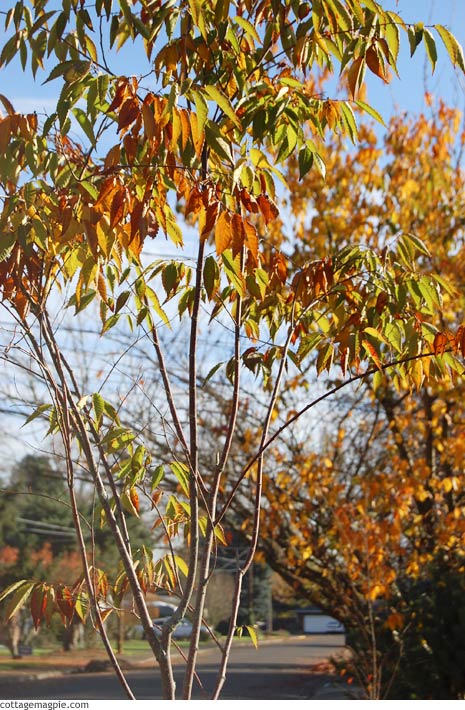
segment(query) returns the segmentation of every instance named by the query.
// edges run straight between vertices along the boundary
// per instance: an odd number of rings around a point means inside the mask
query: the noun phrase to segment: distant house
[[[305,634],[344,634],[345,630],[344,625],[336,619],[326,614],[316,607],[308,607],[295,610],[299,618],[301,631]]]

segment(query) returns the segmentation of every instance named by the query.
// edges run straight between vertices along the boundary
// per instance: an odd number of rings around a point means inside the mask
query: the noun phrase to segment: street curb
[[[311,699],[314,700],[322,700],[326,699],[330,700],[360,700],[365,699],[361,688],[357,686],[348,686],[337,682],[330,681],[325,683],[322,687],[317,690]]]

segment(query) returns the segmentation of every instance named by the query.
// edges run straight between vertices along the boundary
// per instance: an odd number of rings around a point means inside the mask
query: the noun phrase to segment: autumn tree
[[[195,622],[186,661],[182,698],[191,698],[207,588],[230,509],[238,497],[249,496],[253,510],[248,551],[237,572],[228,635],[219,648],[218,675],[210,696],[217,699],[222,689],[237,618],[242,582],[252,563],[259,538],[262,494],[266,482],[265,453],[310,409],[307,403],[281,423],[275,417],[281,388],[289,370],[298,373],[315,354],[319,374],[339,360],[347,383],[392,369],[407,384],[442,373],[442,361],[464,355],[463,329],[435,333],[430,306],[404,285],[417,281],[417,261],[428,253],[417,235],[404,235],[386,246],[349,244],[332,255],[294,265],[272,230],[282,192],[287,189],[280,169],[295,158],[300,174],[325,175],[324,144],[336,131],[357,142],[356,109],[381,118],[362,98],[366,69],[385,82],[396,70],[401,37],[408,39],[412,53],[423,43],[434,70],[437,40],[444,45],[453,64],[465,71],[462,48],[444,26],[407,25],[400,16],[372,0],[325,0],[319,3],[156,0],[61,0],[22,0],[2,5],[5,29],[0,66],[19,60],[23,72],[57,87],[56,109],[48,115],[18,113],[7,96],[2,96],[0,181],[2,186],[0,286],[12,328],[5,328],[5,360],[17,349],[27,355],[47,394],[28,419],[45,418],[50,434],[59,434],[65,454],[68,493],[85,576],[75,587],[20,579],[3,593],[9,615],[28,601],[36,624],[57,612],[67,624],[75,614],[92,617],[128,697],[134,697],[110,646],[103,622],[129,592],[162,675],[163,698],[175,698],[171,655],[172,631],[189,610]],[[124,418],[133,391],[143,391],[149,367],[122,392],[112,384],[131,347],[141,347],[155,361],[162,387],[147,403],[170,458],[157,461],[144,425]],[[76,492],[77,473],[82,470],[92,480],[99,506],[99,520],[110,530],[121,561],[121,573],[115,578],[89,561]],[[98,303],[102,352],[112,352],[105,376],[80,380],[75,353],[68,354],[64,314],[92,313],[91,304]],[[209,462],[202,461],[200,373],[213,385],[220,359],[229,382],[229,405]],[[248,461],[231,471],[227,464],[237,435],[238,414],[247,404],[255,375],[264,403]],[[166,553],[155,560],[149,548],[133,549],[125,514],[140,515],[146,503],[166,537]],[[177,610],[155,635],[144,597],[148,589],[165,589],[177,600]],[[316,74],[338,70],[346,92],[342,100],[331,100],[318,91]],[[199,343],[202,331],[213,341],[217,330],[228,336],[221,359]],[[113,354],[112,332],[123,326],[132,346]],[[149,259],[153,239],[169,248],[164,256]],[[188,394],[172,371],[184,360]],[[164,347],[162,332],[171,326],[178,337],[172,347]],[[123,76],[117,69],[116,50],[123,54],[128,70]],[[163,484],[165,476],[178,481],[174,495]],[[176,537],[184,538],[188,552],[182,556]]]
[[[268,456],[275,458],[274,474],[265,479],[262,548],[270,562],[297,591],[345,623],[358,656],[360,678],[372,697],[463,697],[462,607],[464,558],[463,417],[463,371],[447,355],[434,379],[427,377],[437,361],[413,361],[410,386],[396,369],[380,370],[374,377],[358,382],[353,394],[332,402],[325,417],[319,409],[316,438],[303,432],[276,444]],[[411,276],[398,278],[396,309],[409,293],[413,299],[410,327],[429,333],[433,350],[444,351],[463,319],[464,180],[461,163],[464,139],[459,112],[427,96],[428,115],[394,117],[382,142],[370,126],[362,128],[357,150],[349,150],[342,140],[336,138],[323,154],[328,170],[325,182],[313,172],[300,181],[298,163],[289,160],[286,177],[292,188],[286,207],[300,238],[292,254],[293,264],[314,263],[356,242],[367,248],[389,249],[393,242],[399,243],[398,262],[411,262],[412,254],[402,234],[414,234],[426,247]],[[366,324],[369,309],[356,313],[350,339],[360,325],[364,331],[368,351],[379,341],[396,355],[406,326],[394,321],[389,336]],[[306,370],[290,385],[278,415],[285,420],[301,398],[301,389],[314,386]],[[329,368],[327,387],[337,389],[345,380],[343,362]],[[284,225],[275,224],[276,238],[282,239]]]

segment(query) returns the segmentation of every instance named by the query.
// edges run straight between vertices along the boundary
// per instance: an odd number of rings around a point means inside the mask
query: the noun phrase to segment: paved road
[[[306,699],[312,697],[317,688],[326,680],[326,676],[308,673],[308,666],[327,659],[341,651],[344,636],[314,636],[290,639],[283,642],[263,643],[258,650],[248,646],[241,646],[233,649],[227,680],[222,695],[222,699]],[[0,690],[0,694],[7,699],[125,699],[117,680],[110,674],[74,674],[63,677],[23,683],[18,687],[5,687]],[[156,670],[147,669],[128,672],[128,680],[137,699],[155,699],[161,697],[159,676]],[[204,688],[197,687],[193,696],[198,699],[208,699],[209,693],[215,682],[217,663],[217,652],[214,648],[201,651],[198,673]],[[178,687],[182,686],[182,666],[177,666],[175,672]]]

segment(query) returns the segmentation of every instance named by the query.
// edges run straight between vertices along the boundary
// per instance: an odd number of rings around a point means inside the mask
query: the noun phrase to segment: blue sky
[[[465,105],[465,82],[459,71],[453,69],[439,39],[436,34],[439,58],[434,75],[431,74],[431,68],[422,45],[417,50],[413,58],[410,58],[408,41],[403,41],[400,58],[400,80],[395,77],[390,85],[383,87],[379,81],[370,81],[369,101],[384,115],[398,110],[418,112],[424,107],[423,97],[425,89],[437,97],[441,96],[451,103],[463,109]],[[444,25],[453,32],[461,44],[465,46],[465,0],[398,0],[398,2],[382,3],[385,7],[389,5],[398,12],[406,22],[424,21],[425,25],[436,24]],[[408,40],[404,35],[401,40]]]
[[[369,101],[385,116],[397,110],[420,111],[423,106],[423,97],[425,88],[436,96],[440,96],[461,108],[465,105],[465,82],[451,66],[447,56],[438,38],[439,59],[435,74],[431,77],[431,70],[422,45],[417,51],[414,57],[410,58],[407,37],[402,35],[403,44],[400,61],[400,80],[394,78],[391,84],[385,87],[380,80],[374,78],[369,80]],[[453,32],[461,43],[465,46],[465,0],[382,0],[383,6],[397,11],[406,22],[422,21],[426,24],[442,23]],[[49,112],[53,109],[59,82],[53,82],[43,85],[44,75],[39,73],[36,83],[22,73],[18,62],[14,62],[0,73],[0,91],[11,99],[16,109],[21,111],[44,110]],[[131,65],[131,51],[129,45],[112,64],[114,70],[124,73],[136,72],[135,68]]]
[[[374,77],[370,78],[368,100],[385,118],[398,111],[420,112],[424,107],[423,95],[426,89],[437,97],[442,96],[449,104],[465,109],[465,80],[453,69],[445,51],[441,47],[438,39],[439,59],[435,74],[431,77],[431,70],[422,45],[412,60],[409,56],[408,39],[403,35],[403,47],[399,65],[401,79],[394,78],[391,84],[387,86]],[[36,83],[22,73],[18,61],[0,72],[0,93],[6,94],[18,111],[44,111],[50,113],[54,109],[60,82],[43,83],[45,76],[39,74]],[[427,25],[437,23],[445,25],[454,33],[461,44],[465,46],[465,0],[402,0],[386,2],[382,4],[397,11],[406,22],[424,21]],[[112,64],[114,70],[123,73],[131,73],[137,71],[132,60],[130,47]],[[20,437],[16,431],[12,433],[13,441],[23,440],[30,433],[23,430]],[[9,453],[8,444],[5,440],[0,448],[0,453]],[[5,3],[5,0],[0,0],[0,10]],[[19,455],[15,444],[14,455]],[[35,444],[40,446],[40,436]]]

